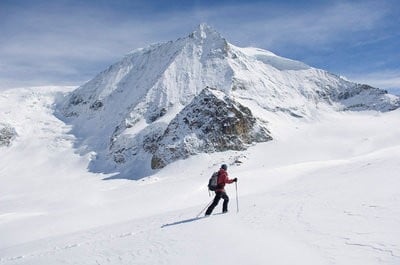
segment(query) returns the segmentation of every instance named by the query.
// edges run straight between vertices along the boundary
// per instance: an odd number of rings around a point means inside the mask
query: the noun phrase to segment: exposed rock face
[[[256,118],[254,118],[250,110],[237,102],[228,97],[223,93],[217,90],[209,88],[206,88],[172,120],[161,137],[157,141],[157,149],[152,158],[151,165],[153,169],[164,167],[167,164],[179,159],[185,158],[198,153],[207,153],[230,150],[244,150],[252,143],[268,141],[272,139],[268,130],[264,128]]]
[[[7,125],[0,124],[0,146],[9,146],[14,138],[17,136],[15,129]]]

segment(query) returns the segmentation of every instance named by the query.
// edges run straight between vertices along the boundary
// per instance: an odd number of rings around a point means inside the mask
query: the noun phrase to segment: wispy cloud
[[[357,74],[353,75],[351,74],[346,77],[353,81],[360,83],[367,84],[371,85],[375,87],[386,89],[394,93],[399,94],[400,94],[400,70],[387,70],[383,71],[375,72],[364,74]]]
[[[186,35],[199,23],[206,22],[214,26],[232,42],[241,46],[256,46],[272,50],[284,56],[297,55],[299,59],[308,58],[310,50],[316,51],[312,56],[318,56],[327,50],[337,49],[343,43],[360,44],[379,38],[379,29],[387,22],[386,15],[390,13],[391,1],[365,1],[355,2],[335,1],[325,5],[318,2],[308,5],[299,5],[293,6],[282,4],[278,1],[273,5],[270,1],[242,4],[221,4],[208,8],[203,5],[187,6],[183,9],[179,8],[142,12],[136,10],[108,9],[96,6],[96,1],[89,7],[84,5],[70,6],[67,0],[62,6],[52,5],[30,6],[30,8],[13,7],[9,12],[3,8],[4,15],[0,20],[0,87],[20,86],[31,83],[35,85],[67,83],[78,83],[88,79],[134,48],[142,47],[154,42],[165,41]]]
[[[250,39],[254,42],[265,47],[274,48],[288,45],[295,45],[320,48],[318,45],[331,46],[338,42],[344,42],[355,37],[354,34],[363,34],[367,31],[371,31],[381,26],[385,17],[390,11],[390,6],[383,1],[377,3],[376,1],[364,1],[362,2],[331,2],[331,4],[310,6],[306,8],[289,8],[286,6],[271,6],[261,3],[250,5],[240,5],[211,10],[205,9],[197,11],[198,16],[208,20],[214,21],[227,30],[228,34],[238,41],[243,40],[248,43]]]

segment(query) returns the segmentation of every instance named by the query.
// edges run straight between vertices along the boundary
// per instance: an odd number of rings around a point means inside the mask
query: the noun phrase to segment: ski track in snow
[[[15,126],[18,136],[9,148],[1,148],[0,193],[0,264],[213,264],[221,262],[238,264],[400,264],[400,196],[397,190],[400,152],[399,129],[389,124],[399,120],[399,111],[385,114],[367,113],[342,113],[314,126],[306,123],[287,126],[278,123],[276,130],[283,130],[274,142],[258,145],[246,151],[199,156],[172,164],[154,176],[138,181],[103,181],[104,176],[86,172],[89,156],[79,156],[73,149],[74,137],[68,134],[70,128],[54,117],[51,108],[55,96],[62,88],[37,88],[2,92],[0,99],[0,119]],[[227,188],[230,199],[230,214],[191,220],[211,198],[206,194],[205,183],[210,175],[228,157],[230,176],[239,176],[240,214],[235,212],[235,195],[233,185]],[[334,127],[330,132],[325,129],[334,124],[341,126],[349,122],[367,124],[359,129],[342,127],[346,137],[335,136]],[[299,139],[292,139],[294,134],[284,133],[284,128],[293,130],[293,126],[298,126]],[[363,144],[351,151],[345,147],[355,142]],[[242,166],[234,166],[234,160],[242,160]],[[321,132],[327,133],[318,139],[312,139]],[[276,156],[269,154],[264,158],[266,150],[271,150]],[[187,168],[188,164],[194,165],[190,172]],[[304,146],[301,137],[308,141]],[[371,128],[377,124],[383,128]],[[221,211],[218,205],[214,213]],[[301,149],[308,144],[309,150]],[[287,154],[282,161],[281,153]]]

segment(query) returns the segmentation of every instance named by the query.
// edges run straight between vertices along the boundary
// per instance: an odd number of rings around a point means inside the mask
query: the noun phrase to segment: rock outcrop
[[[170,163],[179,159],[183,159],[195,154],[202,153],[209,153],[230,150],[245,150],[250,144],[272,140],[269,132],[252,114],[250,109],[233,100],[220,91],[210,88],[206,88],[197,96],[170,122],[163,135],[158,139],[156,144],[157,148],[151,160],[151,165],[153,169],[161,168]]]
[[[14,140],[17,135],[15,129],[7,125],[1,124],[0,125],[0,146],[10,146],[13,140]]]

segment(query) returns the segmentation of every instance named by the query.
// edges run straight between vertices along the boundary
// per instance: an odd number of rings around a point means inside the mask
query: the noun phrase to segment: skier
[[[218,173],[218,186],[214,199],[212,203],[208,208],[205,214],[205,216],[209,216],[212,212],[219,202],[221,198],[224,200],[223,205],[223,213],[226,213],[228,210],[228,206],[229,198],[225,191],[224,187],[226,183],[231,184],[229,183],[237,182],[237,178],[231,179],[228,178],[227,168],[227,164],[223,164],[220,169]]]

